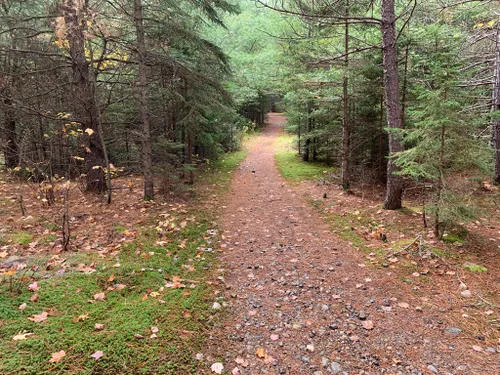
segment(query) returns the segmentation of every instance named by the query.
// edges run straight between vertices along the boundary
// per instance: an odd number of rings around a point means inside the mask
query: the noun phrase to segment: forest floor
[[[406,375],[423,374],[487,375],[500,373],[499,272],[500,216],[493,206],[489,215],[470,224],[462,233],[450,233],[445,242],[435,240],[423,227],[417,201],[405,201],[406,209],[394,212],[382,211],[382,187],[362,186],[346,194],[334,181],[335,170],[326,166],[302,163],[292,148],[293,137],[283,132],[284,116],[271,113],[267,129],[247,142],[245,151],[229,155],[200,178],[196,188],[144,203],[140,176],[115,179],[113,205],[105,205],[102,197],[83,194],[73,184],[69,196],[71,238],[69,251],[63,251],[61,239],[62,185],[55,191],[56,203],[48,207],[38,186],[0,173],[0,374],[76,374],[290,374]],[[479,199],[498,192],[482,192]],[[20,194],[25,213],[21,214]]]
[[[14,178],[5,172],[0,174],[0,375],[81,374],[105,375],[126,374],[199,374],[207,369],[199,359],[214,319],[222,310],[215,302],[223,287],[218,279],[217,242],[219,238],[216,219],[233,170],[247,154],[243,151],[227,155],[208,171],[197,177],[200,182],[194,188],[186,186],[179,192],[165,196],[158,194],[155,201],[144,202],[141,175],[114,179],[113,204],[106,205],[102,196],[84,194],[72,183],[69,193],[69,211],[71,238],[68,251],[63,250],[61,234],[61,223],[64,210],[63,197],[64,184],[55,184],[55,203],[48,206],[39,185]],[[22,216],[20,200],[22,194],[24,211]]]
[[[309,170],[286,150],[287,136],[283,134],[284,116],[271,113],[268,127],[248,144],[249,155],[235,173],[222,218],[223,230],[221,260],[225,273],[227,308],[226,319],[212,331],[212,353],[206,357],[208,367],[213,361],[213,371],[235,374],[437,374],[490,375],[500,373],[499,298],[499,267],[498,247],[500,222],[493,220],[471,224],[482,233],[483,242],[450,234],[447,243],[434,240],[423,230],[418,209],[409,208],[394,213],[382,210],[380,197],[345,193],[333,183],[304,181],[314,176],[328,175],[332,172],[321,166]],[[422,241],[413,242],[420,232],[423,236]],[[416,202],[404,202],[409,207]]]

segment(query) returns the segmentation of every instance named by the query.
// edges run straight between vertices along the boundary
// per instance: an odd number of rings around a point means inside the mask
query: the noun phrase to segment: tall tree
[[[146,58],[146,43],[143,19],[144,18],[142,0],[134,0],[134,17],[136,33],[136,46],[138,57],[138,88],[140,92],[140,103],[139,107],[142,126],[142,160],[144,180],[144,200],[150,200],[154,199],[154,186],[152,166],[151,135],[151,129],[148,108],[148,84]]]
[[[382,0],[381,5],[382,23],[381,21],[382,33],[383,63],[384,71],[384,81],[387,112],[387,122],[390,130],[396,129],[402,129],[403,125],[403,121],[401,108],[398,71],[397,46],[395,6],[394,0]],[[384,209],[394,210],[402,207],[403,182],[401,176],[397,175],[398,168],[395,162],[395,154],[403,150],[399,134],[391,130],[389,136],[389,155],[387,180],[386,195],[384,205]]]
[[[496,185],[500,185],[500,21],[496,26],[496,27],[494,71],[492,102],[492,114],[493,118],[492,123],[492,144],[495,154],[495,172],[494,181]]]
[[[73,75],[73,98],[78,98],[76,109],[76,119],[81,124],[84,129],[90,129],[89,134],[89,144],[85,159],[87,187],[87,191],[93,191],[97,192],[106,190],[106,185],[105,170],[106,166],[105,153],[103,149],[100,108],[97,104],[95,78],[86,56],[84,27],[86,27],[85,16],[87,9],[87,2],[76,0],[67,0],[62,3],[61,7],[64,20],[64,25],[69,46]]]
[[[343,93],[343,117],[342,121],[343,135],[342,137],[343,141],[341,167],[341,184],[344,189],[348,189],[350,185],[350,178],[349,174],[350,164],[350,140],[351,136],[349,116],[349,99],[348,95],[349,83],[348,73],[349,65],[349,19],[348,21],[349,13],[349,0],[346,0],[345,9],[345,15],[346,19],[345,24],[344,49],[344,55],[345,53],[344,62]]]

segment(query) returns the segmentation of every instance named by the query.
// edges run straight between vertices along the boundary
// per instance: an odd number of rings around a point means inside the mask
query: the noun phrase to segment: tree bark
[[[4,114],[4,129],[5,139],[4,150],[5,166],[12,169],[17,167],[19,164],[19,150],[17,142],[16,129],[16,114],[13,105],[12,99],[10,93],[10,91],[7,87],[4,91],[4,107],[5,105]]]
[[[142,142],[143,156],[142,154],[144,181],[144,200],[154,200],[154,185],[152,169],[151,133],[150,128],[150,122],[148,108],[148,84],[147,75],[146,56],[145,35],[143,21],[143,8],[141,0],[135,0],[134,5],[134,17],[136,29],[136,35],[137,49],[139,61],[139,68],[138,85],[140,92],[140,114],[143,127],[142,132]]]
[[[305,142],[304,143],[304,150],[302,156],[302,160],[306,162],[310,162],[311,142],[310,133],[312,129],[312,116],[311,118],[312,110],[312,103],[308,101],[307,107],[308,117],[307,117],[306,138]]]
[[[387,120],[389,129],[402,129],[402,119],[398,73],[396,41],[396,24],[394,0],[382,0],[382,37],[383,53],[384,81],[387,112]],[[384,204],[384,208],[390,210],[400,209],[402,206],[403,182],[402,177],[396,174],[398,168],[395,163],[394,155],[403,150],[399,135],[389,132],[389,154],[386,197]]]
[[[90,67],[85,55],[84,18],[83,20],[84,6],[84,2],[76,0],[67,0],[62,5],[63,13],[66,26],[66,33],[70,48],[70,54],[72,62],[74,93],[74,98],[79,98],[76,116],[84,129],[90,129],[93,131],[89,138],[89,145],[85,160],[87,179],[86,190],[97,192],[105,191],[106,187],[104,168],[106,164],[100,129],[100,113],[95,96],[95,80],[91,78]]]
[[[500,27],[497,27],[497,31],[495,51],[495,69],[492,104],[492,112],[500,111]],[[495,172],[494,181],[495,185],[500,185],[500,118],[499,120],[500,113],[497,113],[495,117],[492,122],[492,145],[494,149],[495,155]]]
[[[350,181],[349,171],[350,153],[350,142],[351,132],[349,118],[348,84],[349,82],[348,76],[349,58],[349,22],[346,20],[345,29],[345,49],[344,68],[343,91],[343,141],[341,167],[341,183],[344,190],[349,189]],[[346,0],[346,9],[345,14],[347,18],[349,15],[349,0]]]

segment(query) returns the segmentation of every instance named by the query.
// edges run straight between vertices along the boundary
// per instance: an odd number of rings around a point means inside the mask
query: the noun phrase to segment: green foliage
[[[13,233],[9,235],[8,234],[8,239],[13,242],[23,246],[27,246],[29,243],[33,242],[33,238],[32,234],[26,231],[20,230],[18,230]]]
[[[14,277],[20,288],[11,289],[8,278],[0,278],[0,350],[2,354],[0,373],[5,375],[74,374],[198,374],[203,372],[202,363],[194,358],[206,347],[208,327],[215,321],[213,306],[215,286],[212,282],[217,265],[216,252],[203,250],[213,246],[217,239],[210,233],[216,213],[209,210],[196,210],[196,220],[177,233],[168,235],[161,247],[156,242],[158,236],[154,228],[144,229],[136,241],[123,247],[118,259],[103,259],[95,252],[66,254],[65,273],[44,270],[49,257],[32,259],[27,262],[40,266],[36,272],[29,271],[28,277]],[[210,176],[215,176],[220,188],[214,191],[218,194],[228,187],[231,173],[247,154],[242,151],[226,155],[216,163]],[[180,289],[164,287],[175,276],[194,281],[185,281],[186,288]],[[38,303],[29,301],[33,294],[27,286],[36,280],[40,287]],[[95,273],[85,274],[74,269],[78,264],[97,264]],[[28,318],[44,311],[50,313],[46,321],[39,323],[31,322]],[[58,363],[49,363],[52,353],[66,351],[66,356]],[[14,342],[13,337],[23,332],[35,334],[24,340]],[[99,361],[90,357],[95,351],[103,351],[104,355]],[[105,291],[105,300],[98,301],[92,296]],[[158,327],[157,337],[152,339],[152,327]],[[104,324],[103,330],[95,330],[95,324]],[[115,232],[122,232],[127,229],[117,225]],[[23,302],[28,305],[22,312],[18,309]],[[121,284],[126,285],[123,289],[116,288]]]
[[[278,150],[275,155],[277,167],[282,176],[290,182],[295,183],[302,181],[309,180],[329,179],[331,175],[336,169],[321,163],[309,163],[302,161],[301,157],[294,151],[293,146],[295,139],[293,136],[286,134],[279,136],[277,143]]]
[[[483,273],[488,271],[488,269],[486,267],[479,265],[467,262],[468,263],[464,264],[464,268],[471,272],[476,273]]]
[[[474,132],[475,119],[462,109],[469,104],[456,85],[464,78],[460,68],[463,64],[457,57],[459,49],[463,41],[461,35],[447,26],[435,24],[420,28],[415,33],[415,39],[419,40],[420,53],[414,57],[415,69],[422,73],[416,79],[412,93],[416,99],[409,111],[411,121],[410,126],[400,132],[407,147],[405,151],[398,154],[396,163],[400,168],[400,173],[422,183],[433,184],[435,192],[426,210],[435,217],[437,234],[441,236],[443,229],[455,223],[470,220],[475,216],[474,207],[470,206],[468,197],[454,181],[454,176],[466,171],[488,172],[490,155],[488,147],[483,141],[473,136]]]

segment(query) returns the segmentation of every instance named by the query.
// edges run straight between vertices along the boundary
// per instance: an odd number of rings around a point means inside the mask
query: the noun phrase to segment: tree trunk
[[[104,168],[106,164],[100,129],[100,113],[95,96],[95,82],[91,77],[90,67],[85,55],[85,50],[84,23],[83,16],[85,3],[77,0],[66,0],[62,6],[67,33],[67,37],[70,48],[70,54],[72,62],[74,93],[74,97],[79,99],[76,116],[84,129],[90,129],[93,131],[89,138],[89,151],[86,155],[85,162],[87,178],[87,190],[96,192],[105,191],[106,187]]]
[[[189,185],[193,185],[194,184],[193,157],[193,148],[194,144],[193,131],[192,126],[189,124],[187,127],[187,132],[186,153],[186,164],[188,165],[189,171],[188,183]]]
[[[308,115],[307,120],[306,135],[306,139],[304,143],[304,150],[302,156],[302,160],[306,162],[310,161],[311,141],[310,134],[312,127],[312,120],[311,116],[312,112],[312,105],[310,101],[307,106]]]
[[[492,108],[492,112],[500,111],[500,27],[497,27],[496,45],[495,62],[495,71],[493,93]],[[500,117],[499,119],[500,113],[496,113],[496,115],[492,123],[493,127],[492,132],[492,145],[494,149],[495,155],[495,173],[494,182],[496,185],[500,185]]]
[[[140,114],[143,127],[142,136],[143,159],[144,189],[144,200],[154,200],[154,185],[152,169],[151,132],[150,134],[150,122],[148,110],[148,89],[145,42],[145,35],[143,21],[143,9],[141,0],[135,0],[134,6],[135,10],[134,15],[136,30],[136,38],[139,63],[139,70],[138,85],[140,92]]]
[[[402,119],[399,89],[396,40],[396,25],[394,0],[382,0],[382,32],[384,79],[387,113],[387,120],[389,129],[402,129]],[[403,150],[399,135],[389,132],[389,153],[390,158],[388,162],[387,188],[384,209],[394,210],[402,207],[403,181],[401,176],[395,174],[398,170],[395,162],[394,155]]]
[[[4,127],[5,141],[4,148],[5,166],[8,168],[16,168],[19,164],[19,150],[17,142],[16,131],[16,116],[11,96],[8,88],[7,87],[4,102],[5,107],[4,112]]]
[[[345,51],[344,68],[343,91],[343,141],[341,167],[341,183],[344,190],[349,189],[350,181],[349,175],[350,147],[350,131],[349,112],[348,89],[349,79],[348,81],[349,53],[349,23],[346,19],[345,30]],[[346,0],[346,9],[345,13],[347,18],[349,15],[349,0]]]

